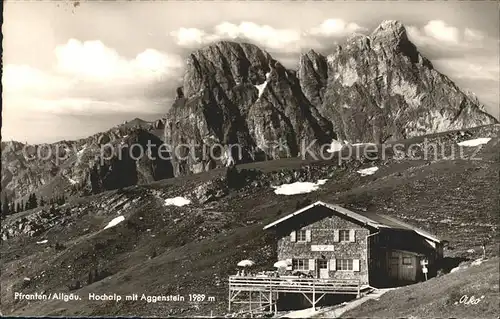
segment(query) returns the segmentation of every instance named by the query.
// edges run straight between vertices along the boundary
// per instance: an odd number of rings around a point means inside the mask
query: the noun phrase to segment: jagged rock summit
[[[480,104],[458,88],[449,78],[437,71],[429,60],[422,56],[408,38],[404,26],[398,21],[385,21],[369,36],[360,36],[348,42],[345,48],[341,48],[327,57],[329,73],[323,104],[318,107],[327,118],[338,125],[338,135],[349,141],[367,141],[381,143],[388,140],[401,139],[431,133],[495,123],[495,119],[483,111]]]
[[[197,145],[195,152],[201,152],[202,148],[217,144],[229,145],[238,144],[241,148],[241,161],[249,161],[294,156],[298,154],[300,140],[309,141],[316,139],[327,144],[334,136],[332,124],[318,112],[301,90],[299,82],[293,71],[288,70],[266,52],[251,44],[222,41],[196,51],[188,59],[183,88],[178,91],[178,98],[167,115],[167,123],[165,129],[165,139],[168,145],[176,146],[191,141]],[[197,160],[192,156],[187,156],[186,152],[172,159],[176,175],[191,172],[199,172],[228,162],[229,158],[240,154],[225,154],[218,163],[214,158]],[[189,157],[181,161],[180,157]]]
[[[250,161],[300,155],[301,146],[317,140],[317,147],[334,139],[352,142],[374,142],[378,143],[432,133],[496,123],[496,119],[484,112],[477,99],[459,89],[450,79],[436,70],[430,61],[421,55],[408,37],[405,27],[400,22],[389,20],[381,23],[370,35],[356,34],[349,36],[345,43],[336,47],[333,53],[326,56],[311,50],[300,56],[298,71],[288,70],[265,51],[252,44],[221,41],[195,51],[188,58],[183,87],[178,89],[178,98],[167,115],[164,140],[173,147],[192,141],[199,147],[189,150],[185,148],[181,155],[173,158],[174,174],[179,175],[198,172],[226,164],[235,154],[225,154],[219,162],[210,157],[198,158],[192,155],[216,144],[228,145],[237,143],[242,148],[241,157],[237,161]]]
[[[375,42],[382,42],[396,44],[396,45],[401,42],[405,42],[409,41],[407,35],[406,29],[402,23],[396,20],[385,20],[374,30],[370,36]]]

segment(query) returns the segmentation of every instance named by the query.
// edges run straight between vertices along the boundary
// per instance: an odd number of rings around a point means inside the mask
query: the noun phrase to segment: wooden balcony
[[[272,292],[295,293],[316,293],[339,294],[354,294],[359,295],[363,287],[361,285],[359,280],[337,279],[302,278],[294,277],[253,277],[231,276],[229,278],[229,289],[235,291],[251,291]]]
[[[259,276],[252,277],[248,276],[229,276],[229,312],[232,304],[248,304],[250,314],[254,311],[274,311],[276,314],[276,303],[280,293],[300,293],[310,302],[313,308],[326,294],[347,294],[359,296],[364,293],[369,291],[371,287],[362,285],[359,280],[337,279],[303,278],[292,276],[275,277]],[[256,303],[258,307],[253,307]],[[240,299],[245,296],[248,298]]]

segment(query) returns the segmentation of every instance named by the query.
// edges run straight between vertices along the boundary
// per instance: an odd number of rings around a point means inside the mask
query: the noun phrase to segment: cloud
[[[129,113],[137,112],[139,110],[144,113],[158,113],[158,107],[155,107],[154,101],[149,101],[138,98],[132,99],[102,100],[96,99],[92,97],[62,97],[58,99],[52,99],[27,96],[29,97],[9,97],[4,100],[4,104],[16,105],[17,109],[10,108],[6,111],[13,113],[13,111],[34,112],[40,112],[54,114],[71,114],[75,116],[89,114],[112,113],[116,112]]]
[[[497,118],[499,117],[498,103],[499,99],[498,87],[500,83],[500,69],[498,58],[498,39],[494,39],[480,31],[467,27],[460,28],[448,24],[440,20],[433,20],[421,27],[411,26],[406,27],[410,40],[416,44],[420,51],[430,59],[437,70],[451,78],[460,87],[474,92],[485,105],[488,111]]]
[[[157,91],[158,83],[177,82],[183,70],[184,62],[178,55],[166,54],[153,49],[147,49],[130,59],[121,56],[114,50],[107,47],[100,41],[93,41],[81,42],[72,38],[65,44],[56,47],[54,51],[56,62],[52,70],[44,71],[25,65],[7,64],[4,68],[2,82],[7,98],[25,99],[29,100],[36,97],[57,99],[70,98],[95,98],[104,101],[108,98],[114,100],[120,96],[139,99],[147,97],[148,92]]]
[[[91,41],[81,42],[71,38],[66,44],[56,47],[55,52],[57,60],[56,70],[60,73],[81,79],[90,81],[131,80],[144,79],[151,80],[161,76],[168,75],[173,73],[183,66],[183,62],[178,56],[165,54],[153,49],[147,49],[137,55],[134,59],[128,60],[122,57],[114,50],[105,46],[101,41]]]
[[[275,49],[285,49],[291,46],[295,48],[295,44],[300,40],[300,34],[298,31],[290,29],[276,29],[268,25],[261,25],[251,22],[243,22],[238,25],[226,22],[216,25],[215,30],[216,34],[222,37],[231,39],[244,38],[254,41],[268,48]]]
[[[466,57],[462,58],[457,58],[439,59],[433,60],[433,65],[445,74],[453,74],[453,78],[458,78],[474,80],[484,80],[499,81],[500,77],[499,63],[498,60],[491,58],[492,59],[473,57]]]
[[[454,27],[448,25],[444,22],[439,20],[432,20],[425,25],[423,29],[426,35],[432,37],[437,40],[442,41],[454,43],[458,43],[459,41],[460,33],[458,29]]]
[[[170,32],[170,36],[174,37],[176,40],[176,44],[183,47],[188,47],[206,44],[212,41],[217,41],[219,38],[215,35],[209,35],[204,31],[200,29],[194,28],[180,28],[179,30]],[[213,37],[212,39],[209,37]]]
[[[283,50],[287,51],[292,50],[296,50],[296,45],[300,40],[301,36],[299,31],[290,29],[277,29],[267,25],[261,25],[251,22],[242,22],[239,24],[235,24],[228,22],[222,22],[214,27],[212,33],[208,33],[200,29],[194,28],[181,28],[170,33],[176,40],[177,45],[185,47],[196,47],[222,40],[234,40],[241,39],[250,41],[267,49]]]
[[[244,21],[238,24],[227,22],[223,22],[214,26],[211,31],[207,31],[196,28],[180,28],[169,33],[175,40],[176,44],[183,47],[194,48],[202,46],[221,40],[245,40],[253,43],[269,51],[285,53],[300,52],[301,49],[317,48],[323,45],[318,39],[344,37],[352,33],[366,31],[367,29],[354,23],[348,23],[341,19],[327,19],[317,26],[305,30],[297,29],[281,29],[266,25],[260,25],[256,23]]]
[[[362,27],[355,23],[348,23],[341,19],[327,19],[321,23],[318,27],[313,28],[307,32],[312,35],[326,37],[342,37],[357,32],[364,32],[368,30],[366,28]]]
[[[68,119],[89,116],[100,123],[99,130],[106,128],[107,122],[100,117],[126,118],[135,113],[150,115],[166,112],[171,103],[170,97],[179,83],[184,67],[184,60],[177,54],[171,53],[199,47],[220,40],[241,40],[251,42],[267,50],[276,58],[289,67],[294,67],[298,60],[298,54],[303,50],[312,48],[327,54],[334,43],[354,32],[366,32],[366,28],[353,22],[332,18],[318,24],[300,28],[296,22],[286,28],[246,21],[214,23],[211,28],[205,29],[182,27],[168,33],[180,49],[173,46],[165,49],[167,53],[150,48],[126,57],[101,41],[82,41],[71,39],[57,46],[53,52],[55,63],[51,69],[38,69],[28,65],[5,63],[2,80],[4,92],[4,126],[1,132],[19,132],[19,128],[27,118],[31,118],[30,128],[50,121],[48,116],[64,118],[65,127],[69,128]],[[408,36],[440,71],[449,76],[459,84],[485,97],[484,101],[496,108],[498,104],[498,40],[470,27],[458,28],[440,20],[433,20],[418,26],[407,26]],[[33,138],[50,132],[48,128],[33,133]],[[54,126],[52,134],[58,130]]]
[[[406,27],[410,40],[418,46],[425,46],[454,49],[479,48],[482,46],[482,41],[485,37],[480,31],[468,28],[461,30],[459,28],[449,25],[443,21],[439,20],[431,20],[426,25],[421,28],[410,26]]]
[[[465,28],[464,35],[464,37],[465,41],[469,42],[476,41],[480,41],[484,39],[484,35],[479,31],[467,28]]]
[[[62,77],[51,75],[27,65],[6,64],[3,69],[2,82],[4,93],[8,96],[11,94],[19,94],[23,95],[27,94],[34,95],[49,95],[55,92],[68,89],[71,85],[71,81]]]
[[[38,118],[40,122],[55,121],[63,116],[71,115],[71,121],[78,122],[78,117],[91,115],[95,118],[101,116],[120,118],[134,114],[165,114],[171,104],[169,97],[178,83],[183,70],[184,62],[178,55],[164,53],[153,49],[146,49],[132,58],[126,58],[100,41],[90,41],[82,42],[71,38],[67,43],[57,46],[54,51],[56,62],[50,70],[37,69],[28,65],[6,64],[3,71],[2,83],[4,88],[3,97],[3,107],[4,125],[1,132],[7,135],[15,135],[24,119],[36,123],[32,118]],[[59,129],[51,126],[38,132],[40,136],[24,134],[35,140],[47,134],[53,134]],[[44,126],[30,124],[32,128]],[[87,124],[92,127],[92,123]]]
[[[432,61],[437,70],[449,76],[460,88],[471,91],[479,98],[480,102],[484,103],[487,111],[498,119],[500,115],[498,107],[500,99],[498,89],[500,82],[500,67],[498,59],[493,57],[469,56],[465,56],[461,58],[451,58],[437,59]]]

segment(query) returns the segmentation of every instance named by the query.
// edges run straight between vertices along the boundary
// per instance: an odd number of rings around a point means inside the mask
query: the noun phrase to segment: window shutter
[[[315,270],[315,259],[309,259],[309,270]]]
[[[287,270],[293,270],[293,263],[292,259],[286,259],[287,263],[286,271]]]
[[[290,235],[291,242],[295,242],[296,240],[296,231],[292,231]]]
[[[306,242],[311,242],[311,230],[306,230]]]
[[[358,259],[354,259],[353,262],[353,271],[359,272],[360,270],[360,260]]]
[[[336,271],[336,259],[330,259],[330,266],[329,264],[330,268],[329,266],[330,269],[328,270],[332,271]]]
[[[354,229],[350,229],[352,230],[349,230],[349,240],[350,242],[354,242],[356,241],[355,236],[356,231]]]
[[[335,229],[337,230],[334,230],[334,242],[339,242],[339,230]]]

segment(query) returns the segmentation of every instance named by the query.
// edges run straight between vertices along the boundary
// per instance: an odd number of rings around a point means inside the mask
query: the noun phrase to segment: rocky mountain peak
[[[396,37],[398,38],[403,37],[406,35],[406,31],[405,27],[400,21],[394,20],[385,20],[372,32],[371,36],[373,37],[378,36],[391,36]]]
[[[265,81],[266,75],[275,63],[269,53],[252,44],[246,43],[240,43],[229,41],[219,41],[204,47],[192,53],[187,60],[187,65],[184,77],[184,95],[188,98],[201,93],[204,88],[211,85],[210,83],[216,82],[225,89],[244,83],[259,84]]]
[[[301,54],[300,59],[307,58],[311,60],[317,59],[322,56],[321,54],[312,49],[310,49],[305,53]]]
[[[355,47],[362,50],[369,50],[370,48],[370,44],[371,40],[369,36],[359,33],[353,33],[347,38],[346,43],[347,48],[350,48]]]
[[[393,20],[385,20],[371,33],[370,37],[375,44],[378,45],[400,46],[410,43],[407,36],[407,32],[405,26],[401,22]]]
[[[311,49],[299,57],[298,77],[301,78],[304,72],[308,72],[308,68],[312,67],[314,71],[319,72],[326,71],[326,57],[319,53]]]
[[[478,101],[457,88],[448,78],[435,70],[427,59],[421,55],[408,38],[404,25],[399,21],[385,20],[370,35],[353,34],[326,57],[311,49],[300,56],[297,73],[286,69],[267,52],[252,44],[220,41],[195,51],[190,55],[184,79],[183,95],[178,93],[178,98],[167,116],[168,120],[165,126],[165,141],[174,146],[193,139],[201,145],[238,143],[244,149],[243,161],[251,161],[299,155],[299,143],[314,140],[331,142],[332,138],[354,142],[373,142],[382,143],[388,140],[402,139],[419,135],[494,123],[495,119],[482,111]],[[227,154],[222,162],[172,159],[175,175],[198,172],[225,164],[231,155]],[[271,153],[268,148],[269,142],[287,147],[288,154]]]
[[[299,79],[302,91],[309,101],[315,105],[321,105],[323,93],[321,89],[325,87],[328,74],[327,58],[313,50],[310,50],[299,57],[299,64],[297,72],[297,78]]]
[[[296,73],[287,69],[267,52],[252,44],[220,41],[196,51],[189,57],[183,85],[184,98],[177,99],[167,116],[168,120],[165,126],[165,139],[168,144],[175,146],[190,141],[196,142],[200,149],[194,152],[202,152],[202,147],[210,147],[215,144],[238,144],[244,149],[239,155],[238,161],[253,161],[259,159],[272,159],[297,155],[301,139],[308,140],[318,139],[324,141],[331,141],[333,131],[331,125],[321,116],[302,91]],[[221,158],[190,159],[184,160],[172,159],[176,175],[192,172],[198,172],[229,163],[232,155],[228,153]],[[326,65],[324,57],[312,51],[305,55],[304,64],[307,69],[318,70],[323,78],[326,76]],[[283,151],[275,152],[271,147],[280,143]]]

